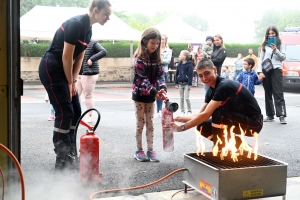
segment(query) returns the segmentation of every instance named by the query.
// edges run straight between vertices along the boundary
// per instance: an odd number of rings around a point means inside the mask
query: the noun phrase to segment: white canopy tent
[[[30,11],[20,18],[20,33],[21,39],[26,40],[26,39],[33,40],[52,40],[55,32],[60,26],[63,22],[72,17],[78,15],[88,13],[88,8],[64,7],[59,7],[39,6],[37,5]],[[93,24],[92,29],[93,33],[92,38],[96,40],[120,40],[135,41],[139,41],[142,34],[140,31],[135,30],[113,14],[112,14],[109,21],[103,26],[99,24]]]
[[[168,38],[168,42],[183,43],[200,43],[204,41],[205,41],[205,33],[200,31],[185,23],[181,18],[174,15],[170,15],[170,16],[160,23],[155,26],[154,27],[158,29],[162,34],[166,34]]]
[[[30,11],[20,18],[20,36],[22,40],[52,40],[54,35],[56,31],[60,26],[63,22],[72,17],[78,15],[88,13],[88,8],[64,7],[59,7],[39,6],[37,5]],[[132,65],[133,46],[132,41],[139,41],[141,37],[142,33],[132,28],[112,13],[108,22],[103,26],[97,23],[92,26],[92,39],[99,40],[117,40],[130,41],[130,70],[132,70]]]

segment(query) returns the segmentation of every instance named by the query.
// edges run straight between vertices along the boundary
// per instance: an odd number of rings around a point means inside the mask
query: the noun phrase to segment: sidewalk
[[[131,88],[132,86],[132,82],[127,81],[119,82],[110,81],[106,82],[102,82],[98,81],[96,84],[96,88],[105,88],[109,87],[124,88]],[[24,82],[23,88],[26,89],[40,89],[44,88],[44,87],[41,82]],[[169,83],[167,83],[167,86],[175,86],[175,83],[173,82]],[[203,86],[199,84],[198,87],[203,87]]]
[[[151,193],[147,193],[137,196],[132,196],[128,195],[122,196],[103,198],[99,198],[94,200],[125,200],[170,200],[172,196],[173,195],[174,195],[172,199],[173,200],[210,200],[207,197],[194,190],[193,191],[189,191],[186,193],[182,192],[184,191],[176,190],[170,190],[172,191],[167,191]],[[292,178],[287,178],[287,190],[285,199],[288,200],[295,200],[300,199],[300,177],[296,177]],[[282,200],[283,198],[282,196],[279,196],[275,197],[265,198],[261,198],[257,199],[266,200]]]
[[[121,82],[112,82],[114,81],[108,82],[99,82],[99,80],[96,84],[96,88],[114,87],[132,88],[132,82],[127,81]],[[23,89],[43,89],[44,87],[41,82],[24,82]],[[175,84],[173,83],[167,83],[170,84]]]

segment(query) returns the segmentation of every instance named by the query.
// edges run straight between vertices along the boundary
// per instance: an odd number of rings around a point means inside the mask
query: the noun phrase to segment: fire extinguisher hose
[[[182,168],[178,169],[172,172],[158,180],[144,185],[138,186],[127,188],[123,188],[107,190],[102,190],[91,194],[90,196],[90,200],[94,200],[93,197],[94,196],[98,194],[109,193],[113,192],[126,191],[140,189],[154,185],[159,183],[173,175],[179,172],[181,172],[187,170],[186,168]]]
[[[91,111],[96,111],[98,115],[98,118],[96,123],[93,127],[91,131],[94,132],[95,132],[95,131],[97,128],[99,124],[101,117],[100,113],[97,109],[93,108],[86,110],[81,116],[78,120],[75,128],[74,135],[75,142],[75,146],[76,152],[75,150],[75,155],[77,158],[77,144],[76,146],[77,134],[78,127],[80,123],[80,122],[84,117],[85,115]]]
[[[25,184],[24,177],[20,164],[17,159],[11,151],[6,147],[0,143],[0,149],[3,149],[9,156],[13,161],[16,166],[20,177],[21,187],[21,199],[24,200],[25,200]],[[2,200],[4,200],[4,196],[2,194]],[[3,188],[4,186],[4,180],[3,182]],[[4,176],[1,177],[4,179]]]

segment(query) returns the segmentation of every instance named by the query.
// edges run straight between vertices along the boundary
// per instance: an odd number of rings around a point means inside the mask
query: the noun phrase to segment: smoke
[[[54,200],[52,199],[58,200],[81,199],[88,199],[89,195],[98,189],[96,186],[91,186],[87,187],[80,182],[79,176],[79,172],[74,170],[55,171],[49,172],[41,170],[42,171],[31,172],[29,177],[33,177],[33,180],[27,181],[26,188],[26,199],[35,200],[41,200],[39,199],[48,200]],[[25,179],[26,181],[26,176]]]

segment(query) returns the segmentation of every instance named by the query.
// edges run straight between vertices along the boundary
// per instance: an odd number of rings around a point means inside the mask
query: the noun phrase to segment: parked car
[[[284,32],[280,32],[280,38],[285,42],[286,46],[286,58],[282,65],[283,79],[283,85],[285,89],[288,88],[299,88],[300,90],[300,27],[293,27],[287,26],[289,27],[285,28]]]

